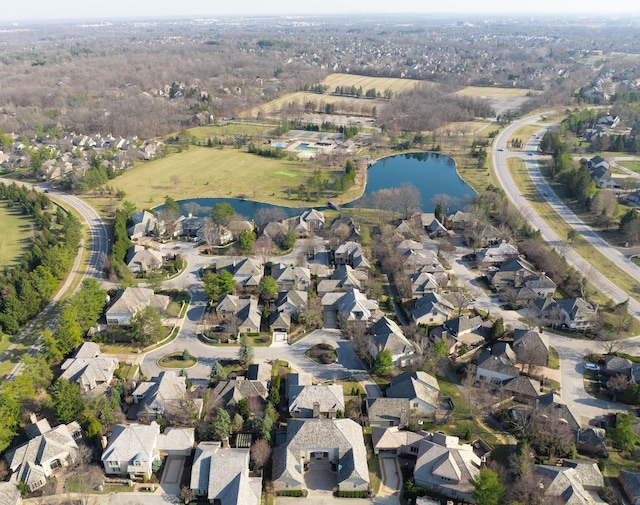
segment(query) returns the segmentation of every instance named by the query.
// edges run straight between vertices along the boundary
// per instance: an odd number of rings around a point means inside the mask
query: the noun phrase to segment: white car
[[[590,363],[585,363],[584,367],[586,370],[595,371],[600,371],[600,366],[596,364]]]

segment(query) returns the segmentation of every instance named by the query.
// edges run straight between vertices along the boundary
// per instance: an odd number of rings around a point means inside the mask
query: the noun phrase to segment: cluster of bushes
[[[337,497],[346,498],[367,498],[370,496],[369,495],[368,491],[347,491],[339,490],[336,494]]]
[[[341,176],[336,179],[333,185],[334,192],[340,193],[349,190],[355,181],[356,169],[355,164],[350,160],[348,160],[345,166],[345,173]]]
[[[257,146],[253,141],[248,146],[248,152],[254,154],[265,157],[280,159],[285,158],[287,155],[283,149],[279,147],[271,147],[261,148]]]
[[[31,249],[23,254],[18,265],[0,275],[0,288],[3,294],[0,300],[0,330],[10,334],[16,334],[21,326],[39,314],[59,286],[60,281],[65,278],[75,259],[81,236],[81,225],[77,218],[59,208],[55,214],[48,210],[52,204],[46,195],[14,184],[8,186],[0,182],[0,199],[6,200],[9,208],[19,207],[23,215],[31,216],[35,222],[35,228]]]
[[[281,490],[276,493],[279,496],[297,497],[301,497],[305,496],[305,494],[303,490]]]

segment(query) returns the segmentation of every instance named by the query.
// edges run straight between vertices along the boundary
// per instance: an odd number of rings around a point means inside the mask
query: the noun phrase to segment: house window
[[[118,468],[120,467],[120,463],[117,461],[108,461],[108,465],[112,468]]]
[[[54,470],[62,466],[60,460],[58,459],[54,459],[50,464],[51,471],[52,470]]]
[[[420,405],[416,402],[414,403],[413,404],[413,408],[418,408],[419,406]]]
[[[419,448],[417,447],[410,447],[410,452],[416,454],[419,452]]]
[[[139,460],[135,460],[137,461],[134,461],[134,466],[138,466],[139,467],[141,466],[141,462]]]

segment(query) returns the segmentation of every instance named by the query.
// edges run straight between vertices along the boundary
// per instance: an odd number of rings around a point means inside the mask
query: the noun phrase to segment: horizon
[[[237,18],[335,17],[346,16],[370,17],[387,16],[424,16],[476,18],[535,17],[557,17],[572,16],[578,19],[597,16],[608,18],[640,16],[640,6],[625,4],[603,7],[603,3],[590,0],[583,2],[572,0],[561,3],[548,0],[526,3],[508,2],[504,0],[493,1],[488,5],[468,0],[458,0],[453,6],[449,3],[419,3],[412,0],[401,0],[395,3],[392,10],[389,3],[366,0],[356,0],[346,3],[335,0],[326,0],[319,12],[316,4],[297,3],[291,0],[275,0],[270,4],[253,0],[245,0],[241,7],[230,5],[202,5],[198,2],[186,9],[166,0],[149,1],[143,0],[134,3],[117,0],[110,2],[108,10],[73,0],[62,0],[56,3],[43,0],[30,0],[28,9],[22,4],[10,3],[4,7],[0,25],[33,24],[88,21],[95,22],[152,20],[156,21]]]

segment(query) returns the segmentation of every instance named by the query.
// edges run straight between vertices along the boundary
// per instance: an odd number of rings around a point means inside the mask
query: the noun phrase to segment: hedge
[[[304,494],[303,490],[295,489],[293,490],[281,490],[276,493],[279,496],[300,497],[304,496]]]
[[[367,491],[351,491],[339,490],[336,494],[337,497],[348,498],[369,498],[369,492]]]

